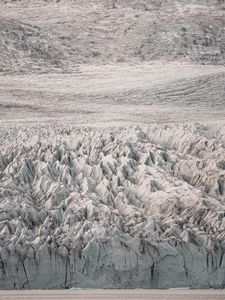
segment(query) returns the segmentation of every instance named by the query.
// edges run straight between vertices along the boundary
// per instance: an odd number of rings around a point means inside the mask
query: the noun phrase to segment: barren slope
[[[86,63],[135,62],[158,59],[195,61],[201,63],[224,64],[224,51],[225,43],[224,26],[225,14],[223,1],[177,1],[173,0],[161,1],[126,1],[122,0],[114,1],[105,0],[99,1],[77,1],[1,1],[0,8],[0,52],[1,70],[5,72],[26,71],[45,72],[49,70],[66,71],[73,69],[76,64]]]
[[[1,126],[20,124],[74,124],[78,125],[85,124],[103,126],[121,124],[125,122],[134,123],[174,122],[201,121],[223,121],[225,113],[224,103],[225,91],[225,68],[216,66],[204,66],[198,65],[162,62],[158,61],[151,64],[142,63],[137,66],[131,66],[126,64],[114,66],[80,66],[80,71],[72,74],[55,74],[12,76],[0,76],[1,83],[0,88],[0,122]]]

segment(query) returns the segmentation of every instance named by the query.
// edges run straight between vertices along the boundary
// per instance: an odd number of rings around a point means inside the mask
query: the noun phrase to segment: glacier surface
[[[211,288],[225,288],[225,208],[224,193],[225,171],[225,132],[223,124],[204,125],[196,124],[174,124],[102,128],[62,127],[24,128],[1,129],[0,134],[0,289],[65,288],[75,287],[102,288],[163,288],[174,287]]]

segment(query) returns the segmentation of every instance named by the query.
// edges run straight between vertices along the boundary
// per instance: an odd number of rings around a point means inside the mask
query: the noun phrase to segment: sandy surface
[[[71,290],[43,291],[0,291],[0,299],[3,300],[26,299],[38,300],[45,299],[60,299],[65,300],[70,299],[83,300],[90,299],[94,300],[101,299],[110,300],[114,299],[121,300],[135,299],[136,300],[140,299],[145,300],[204,300],[223,300],[225,297],[225,291],[209,290],[166,290],[162,291],[150,290]]]
[[[83,125],[109,124],[134,123],[143,123],[192,122],[198,121],[207,122],[223,120],[225,115],[224,104],[225,89],[224,91],[225,71],[224,66],[206,66],[181,63],[156,62],[144,63],[137,66],[124,64],[118,65],[86,66],[80,66],[80,70],[71,74],[54,74],[10,75],[0,76],[0,125],[55,123]]]

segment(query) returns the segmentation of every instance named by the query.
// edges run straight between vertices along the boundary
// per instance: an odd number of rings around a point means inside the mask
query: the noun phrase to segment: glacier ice
[[[0,289],[89,287],[112,288],[163,288],[188,286],[194,288],[225,288],[225,193],[224,189],[225,177],[225,131],[223,125],[180,124],[153,125],[143,126],[129,126],[116,128],[48,127],[38,128],[1,129],[0,134]]]

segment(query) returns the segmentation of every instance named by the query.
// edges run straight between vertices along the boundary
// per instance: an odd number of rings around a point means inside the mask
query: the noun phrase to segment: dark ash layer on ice
[[[183,125],[153,125],[146,127],[134,127],[107,129],[79,128],[28,130],[1,131],[0,139],[0,289],[85,287],[132,288],[163,288],[188,286],[194,288],[225,288],[225,203],[224,199],[225,153],[225,131],[223,126]]]

